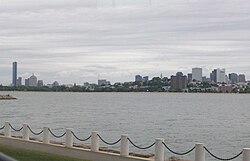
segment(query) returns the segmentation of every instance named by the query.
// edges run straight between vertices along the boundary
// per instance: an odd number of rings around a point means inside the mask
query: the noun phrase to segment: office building
[[[231,86],[227,86],[226,84],[226,86],[224,85],[218,87],[218,92],[223,93],[231,93],[232,91],[232,87]]]
[[[29,78],[28,78],[26,79],[25,80],[25,86],[29,86]]]
[[[12,86],[17,86],[17,62],[13,62],[13,66],[12,77]]]
[[[141,75],[136,75],[135,78],[135,82],[142,82],[143,79]]]
[[[101,79],[99,80],[98,81],[98,85],[100,86],[105,85],[109,84],[108,83],[106,79]]]
[[[59,85],[60,84],[56,81],[54,81],[52,85],[54,87],[58,87]],[[73,85],[76,86],[76,84]]]
[[[212,72],[211,74],[210,72],[210,78],[211,82],[216,82],[217,81],[217,77],[216,76],[217,70],[215,68]]]
[[[236,84],[240,81],[239,80],[238,74],[234,73],[230,73],[229,75],[229,79],[231,84]]]
[[[149,78],[148,76],[144,76],[142,80],[145,82],[146,82],[150,79]]]
[[[22,77],[19,77],[16,82],[16,86],[20,87],[21,85],[22,87]]]
[[[226,79],[225,69],[224,68],[222,69],[217,68],[219,69],[214,69],[210,75],[210,77],[211,81],[219,83],[227,83],[228,81]]]
[[[244,83],[246,82],[245,75],[243,74],[239,74],[239,82]]]
[[[202,78],[202,82],[207,82],[207,80],[206,76],[203,76]]]
[[[218,83],[227,83],[226,78],[225,69],[219,69],[218,67],[216,75],[217,80],[215,81]]]
[[[37,77],[33,74],[31,77],[25,80],[25,85],[27,86],[36,87],[37,85]]]
[[[171,76],[171,89],[178,90],[182,90],[187,89],[187,77],[182,75],[181,76],[179,72],[175,75],[177,76]]]
[[[38,87],[42,87],[44,84],[43,85],[43,80],[38,80],[37,85]]]
[[[202,79],[202,68],[192,68],[192,80],[200,81],[201,83]]]
[[[188,73],[188,81],[192,81],[192,73]]]
[[[178,72],[177,71],[176,76],[183,76],[183,73],[182,72]]]

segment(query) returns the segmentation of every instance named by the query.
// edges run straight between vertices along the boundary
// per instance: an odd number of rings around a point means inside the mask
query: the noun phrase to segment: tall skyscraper
[[[219,67],[216,71],[216,82],[223,83],[227,83],[226,78],[225,69],[223,68],[224,69],[219,69]]]
[[[239,74],[239,82],[245,83],[246,82],[245,75],[243,74]]]
[[[221,69],[217,68],[219,69],[214,69],[210,75],[211,82],[212,81],[219,83],[227,83],[228,82],[226,76],[224,67],[223,69]]]
[[[210,79],[212,82],[216,82],[217,81],[216,72],[217,74],[217,69],[215,69],[211,72],[213,73],[210,73]]]
[[[192,80],[200,81],[201,83],[202,79],[202,68],[192,68]]]
[[[229,75],[229,79],[231,84],[237,84],[239,81],[238,74],[236,73],[230,73]]]
[[[28,79],[28,86],[35,87],[37,86],[37,78],[34,74],[29,78]]]
[[[13,86],[17,86],[17,62],[13,62],[13,66],[12,77],[12,84]]]

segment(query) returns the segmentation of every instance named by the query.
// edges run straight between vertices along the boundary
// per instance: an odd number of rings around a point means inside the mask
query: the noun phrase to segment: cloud
[[[96,82],[98,72],[110,81],[126,81],[133,80],[134,75],[141,73],[152,77],[161,73],[168,76],[180,70],[186,73],[190,72],[192,67],[204,67],[205,75],[209,75],[209,69],[224,67],[230,72],[244,73],[249,77],[249,63],[250,57],[249,53],[250,39],[250,15],[249,11],[250,3],[246,0],[192,0],[188,1],[184,0],[153,0],[150,7],[149,1],[143,0],[126,1],[118,0],[114,9],[111,0],[98,0],[98,5],[92,0],[87,1],[75,0],[71,1],[67,0],[51,1],[25,0],[21,2],[17,0],[2,0],[0,7],[0,62],[3,67],[0,81],[9,85],[11,74],[11,61],[18,61],[19,69],[19,75],[26,73],[38,73],[40,78],[50,82],[56,79],[63,83],[82,83],[82,79],[89,81]]]

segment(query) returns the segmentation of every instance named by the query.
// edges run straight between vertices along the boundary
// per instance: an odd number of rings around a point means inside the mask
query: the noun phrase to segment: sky
[[[47,84],[56,81],[62,84],[92,82],[96,83],[98,78],[110,80],[112,84],[118,82],[133,81],[136,74],[152,77],[162,75],[169,77],[180,70],[185,74],[190,73],[193,67],[203,67],[203,75],[207,76],[215,68],[226,68],[226,73],[236,72],[245,74],[247,79],[250,79],[250,0],[244,0],[119,0],[21,0],[0,0],[0,84],[9,85],[12,81],[12,62],[18,61],[18,77],[28,78],[33,73]]]

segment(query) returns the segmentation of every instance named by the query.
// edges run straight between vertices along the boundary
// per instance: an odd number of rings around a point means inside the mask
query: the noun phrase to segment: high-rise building
[[[227,83],[228,82],[226,76],[224,67],[223,69],[216,68],[218,69],[214,69],[210,75],[210,77],[211,81],[219,83]]]
[[[217,81],[217,77],[216,72],[217,74],[217,69],[215,69],[211,72],[213,73],[210,73],[210,78],[211,82],[216,82]]]
[[[178,90],[183,90],[187,88],[187,78],[186,76],[182,76],[177,74],[176,76],[171,76],[171,89]]]
[[[149,80],[149,76],[144,76],[142,80],[145,82],[147,82]]]
[[[36,87],[37,85],[37,77],[33,74],[28,80],[29,84],[28,82],[29,85],[27,86]]]
[[[42,87],[43,85],[43,80],[38,80],[37,85],[38,87]]]
[[[28,78],[26,79],[25,80],[25,86],[29,86],[29,78]]]
[[[12,76],[12,84],[13,86],[17,86],[17,62],[13,62],[13,69],[12,73],[13,71]]]
[[[22,86],[22,77],[19,77],[16,82],[16,86],[20,86],[18,87]]]
[[[183,76],[183,73],[182,72],[178,72],[177,71],[176,76]]]
[[[246,82],[245,75],[243,74],[239,74],[239,82],[244,83]]]
[[[229,75],[229,79],[231,84],[236,84],[240,81],[239,80],[238,74],[234,73],[230,73]]]
[[[192,73],[188,73],[188,80],[191,81],[192,79]]]
[[[141,82],[143,80],[141,75],[136,75],[135,78],[135,82]]]
[[[219,69],[218,67],[216,74],[216,79],[217,77],[216,82],[221,83],[227,83],[226,78],[225,69],[223,68],[224,69]]]
[[[192,80],[200,81],[201,83],[202,79],[202,68],[192,68]]]

